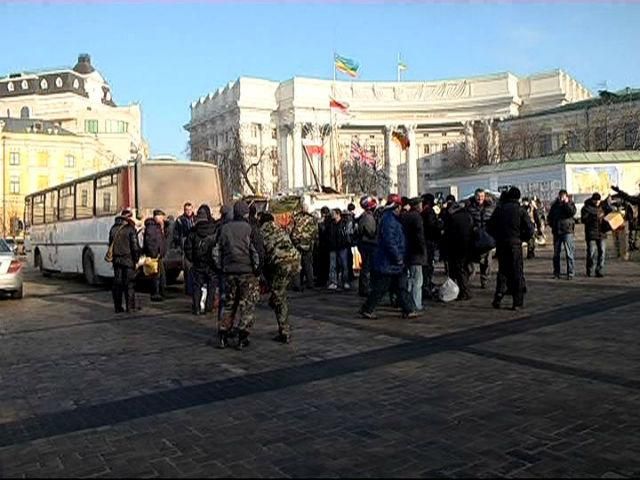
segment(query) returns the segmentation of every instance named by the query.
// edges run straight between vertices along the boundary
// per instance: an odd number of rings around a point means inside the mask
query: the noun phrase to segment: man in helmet
[[[377,225],[374,213],[378,205],[376,198],[369,196],[365,196],[360,199],[360,207],[364,210],[363,214],[359,217],[357,226],[359,239],[358,248],[362,258],[362,263],[359,280],[359,295],[366,298],[370,292],[370,284],[373,256],[376,247],[377,237]]]

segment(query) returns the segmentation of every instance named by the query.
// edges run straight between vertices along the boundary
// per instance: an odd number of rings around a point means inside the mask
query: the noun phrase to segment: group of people
[[[318,218],[303,204],[286,226],[281,226],[268,211],[259,213],[244,201],[221,207],[219,219],[215,220],[208,205],[201,205],[195,213],[191,203],[185,204],[183,213],[173,224],[173,242],[183,249],[185,288],[192,297],[192,314],[202,315],[213,311],[217,312],[217,337],[212,341],[223,349],[235,339],[236,348],[246,348],[261,292],[270,291],[269,305],[274,310],[278,326],[277,342],[289,343],[291,339],[287,294],[288,287],[300,291],[319,287],[349,290],[355,279],[353,268],[355,254],[360,256],[359,295],[366,298],[359,312],[365,318],[372,319],[379,304],[387,295],[392,305],[399,307],[404,318],[414,318],[424,310],[423,299],[439,296],[434,277],[436,260],[444,261],[446,275],[456,283],[458,301],[471,299],[469,278],[478,265],[481,289],[489,288],[493,259],[497,257],[498,269],[492,306],[501,309],[503,297],[510,295],[513,300],[511,308],[517,310],[523,307],[526,290],[523,263],[523,244],[527,244],[527,258],[535,257],[536,238],[543,238],[545,224],[549,225],[553,234],[553,278],[561,277],[561,252],[565,251],[567,279],[575,276],[574,243],[576,207],[565,190],[561,190],[546,216],[538,198],[522,198],[519,189],[512,186],[497,198],[479,188],[471,198],[459,202],[451,194],[439,205],[431,193],[413,199],[390,194],[384,203],[373,196],[360,198],[361,215],[356,216],[356,207],[351,203],[345,211],[323,207]],[[151,301],[163,300],[166,281],[162,259],[166,254],[168,232],[164,212],[157,210],[145,221],[141,247],[131,211],[123,210],[111,230],[109,240],[114,271],[113,297],[116,313],[136,310],[134,286],[137,265],[141,256],[158,260],[157,272],[152,275]],[[597,192],[585,203],[580,216],[584,224],[587,253],[587,276],[604,276],[606,234],[609,228],[605,217],[621,203],[639,205],[640,199],[612,187],[617,194],[603,200]]]
[[[182,243],[185,260],[185,281],[192,296],[192,313],[200,316],[217,309],[217,337],[212,342],[225,349],[234,338],[237,349],[249,347],[249,334],[254,321],[255,307],[260,297],[262,280],[271,293],[269,304],[274,309],[278,325],[277,341],[288,344],[291,339],[286,290],[295,275],[300,271],[301,257],[289,234],[278,226],[270,213],[250,217],[250,207],[245,201],[238,201],[231,208],[222,206],[219,220],[214,219],[208,206],[201,205],[194,216],[190,203],[185,205],[183,214],[176,220],[174,233]],[[116,312],[130,312],[136,309],[135,293],[134,289],[137,265],[141,255],[156,260],[159,265],[158,271],[152,275],[152,301],[162,301],[164,294],[165,277],[162,265],[167,243],[164,213],[158,210],[144,224],[143,242],[141,248],[131,211],[125,210],[116,219],[109,240],[114,271],[113,298]],[[304,248],[304,242],[298,246]]]

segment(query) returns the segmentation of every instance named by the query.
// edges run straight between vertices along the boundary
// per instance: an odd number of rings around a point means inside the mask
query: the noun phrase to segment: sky
[[[395,80],[398,52],[409,68],[404,75],[404,80],[431,80],[466,77],[508,71],[520,76],[561,68],[595,92],[606,84],[608,90],[640,86],[640,3],[556,2],[401,2],[300,2],[198,2],[176,3],[167,0],[156,3],[142,0],[127,3],[93,2],[0,2],[0,27],[3,33],[0,60],[0,77],[12,72],[75,65],[78,53],[90,53],[93,64],[110,83],[116,103],[140,102],[143,113],[143,132],[153,155],[170,154],[183,158],[189,136],[183,127],[189,120],[191,102],[244,75],[282,81],[296,76],[333,77],[333,51],[360,62],[361,81]]]

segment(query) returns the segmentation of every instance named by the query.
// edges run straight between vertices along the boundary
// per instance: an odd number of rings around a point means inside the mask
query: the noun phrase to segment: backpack
[[[211,236],[203,237],[203,238],[196,236],[194,248],[194,261],[200,263],[206,263],[212,256],[213,239]]]

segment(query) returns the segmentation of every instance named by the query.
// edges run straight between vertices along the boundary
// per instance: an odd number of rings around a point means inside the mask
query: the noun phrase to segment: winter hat
[[[205,218],[210,219],[212,218],[210,206],[203,204],[198,208],[197,212],[197,216],[200,217],[201,215],[207,217]]]
[[[602,197],[601,196],[598,192],[594,192],[591,198],[594,201],[600,201]]]
[[[165,212],[160,209],[155,209],[153,212],[153,216],[164,216],[166,215]]]
[[[427,205],[433,206],[435,202],[435,198],[433,194],[429,193],[422,195],[422,200],[424,204],[429,204]]]
[[[512,187],[508,190],[507,197],[508,198],[512,200],[520,200],[521,196],[521,191],[516,187]]]
[[[233,209],[234,217],[244,217],[248,215],[250,210],[249,207],[246,202],[241,200],[242,201],[237,201],[234,205]]]
[[[391,208],[395,208],[402,205],[402,198],[397,194],[389,194],[387,198],[385,209]]]
[[[411,207],[415,207],[419,205],[422,201],[422,198],[420,197],[415,197],[410,199],[409,199],[408,203]]]
[[[130,218],[132,218],[133,214],[130,209],[123,209],[120,215],[121,217],[129,219]]]

